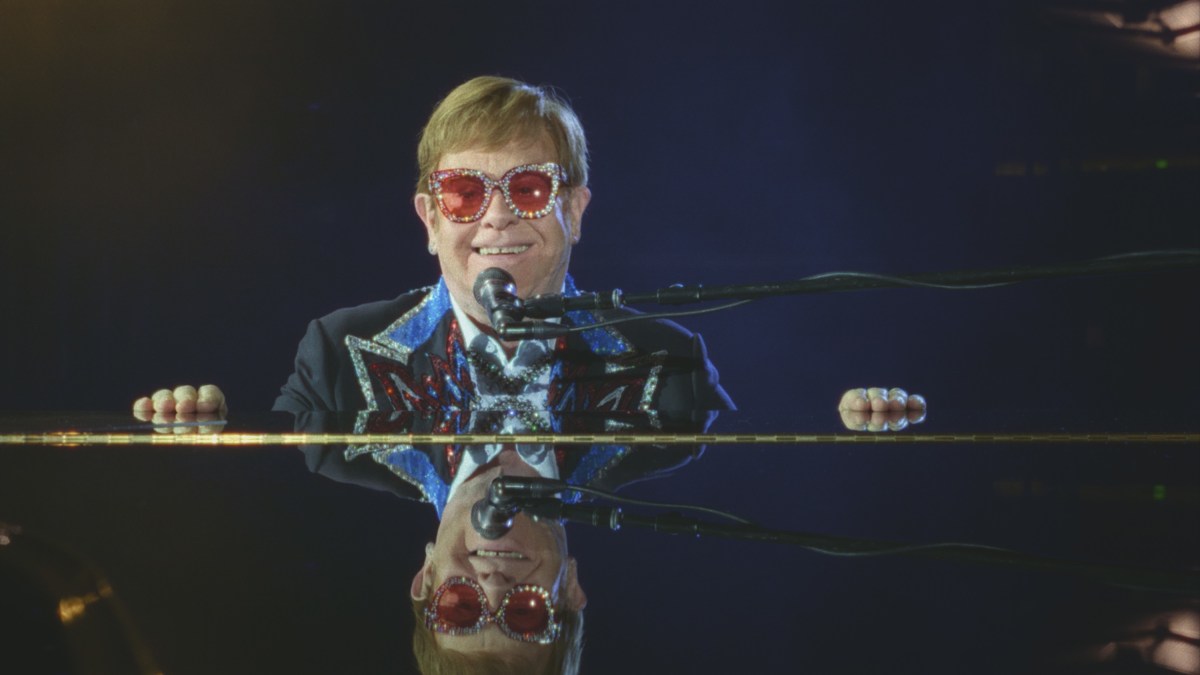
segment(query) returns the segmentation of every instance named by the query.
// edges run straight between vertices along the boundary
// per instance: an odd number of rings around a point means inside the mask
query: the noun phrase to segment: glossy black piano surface
[[[1194,672],[1200,665],[1197,571],[1200,462],[1193,423],[1134,415],[1125,418],[1065,419],[1052,411],[1026,411],[1008,420],[936,409],[925,422],[895,433],[839,432],[836,414],[777,417],[725,412],[709,431],[714,434],[837,433],[837,442],[713,444],[667,475],[629,485],[621,493],[645,499],[720,508],[774,529],[905,543],[971,542],[1079,563],[1078,570],[892,555],[863,558],[834,557],[787,545],[568,525],[569,544],[588,595],[584,672],[1161,672]],[[437,525],[432,507],[397,496],[378,484],[366,487],[312,473],[298,445],[8,445],[0,446],[0,521],[20,526],[22,536],[62,547],[107,577],[148,652],[165,672],[408,672],[412,668],[409,582]],[[154,430],[118,415],[6,415],[2,434],[89,431],[143,436]],[[291,415],[234,415],[222,434],[292,431]],[[1057,441],[970,439],[982,433],[1050,433]],[[1105,582],[1083,571],[1083,564],[1128,568]],[[1062,442],[1064,431],[1093,433],[1089,441]],[[927,443],[896,442],[903,434],[939,436]],[[1149,569],[1179,572],[1162,586]],[[19,643],[3,653],[29,656]],[[672,453],[673,445],[660,445],[646,452]],[[1151,440],[1128,440],[1150,430]]]

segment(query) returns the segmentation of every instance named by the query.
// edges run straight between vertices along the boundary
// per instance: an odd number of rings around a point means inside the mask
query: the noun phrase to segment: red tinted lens
[[[513,203],[518,209],[528,212],[538,212],[545,208],[549,202],[553,184],[551,178],[545,174],[537,171],[523,171],[512,176],[509,181],[509,194]]]
[[[453,217],[468,218],[473,216],[479,211],[487,192],[483,182],[475,176],[454,176],[442,180],[440,191],[442,205]]]
[[[519,591],[510,596],[504,612],[504,620],[509,629],[517,633],[534,635],[543,633],[547,629],[549,622],[549,611],[540,594],[532,591]]]
[[[436,607],[437,618],[441,623],[458,628],[467,628],[475,625],[482,613],[482,607],[478,593],[472,586],[465,584],[452,584],[446,588],[438,600]]]

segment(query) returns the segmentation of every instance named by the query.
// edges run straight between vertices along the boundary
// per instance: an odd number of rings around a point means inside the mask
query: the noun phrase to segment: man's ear
[[[430,587],[434,578],[434,573],[432,559],[433,547],[433,543],[431,542],[426,544],[425,551],[425,559],[422,567],[418,570],[414,576],[410,590],[410,597],[415,601],[423,601],[428,599]]]
[[[579,243],[581,236],[581,226],[583,215],[591,199],[590,189],[586,187],[571,188],[565,205],[569,222],[572,245]]]
[[[574,611],[581,611],[586,607],[587,601],[587,597],[579,583],[577,571],[577,562],[573,557],[569,557],[566,579],[564,584],[565,602],[567,608]]]
[[[437,228],[437,208],[434,199],[431,195],[423,193],[419,193],[414,196],[413,205],[418,216],[424,224],[426,229],[429,242],[433,245]]]

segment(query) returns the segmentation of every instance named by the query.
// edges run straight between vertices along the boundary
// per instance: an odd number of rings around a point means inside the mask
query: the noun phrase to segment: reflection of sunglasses
[[[472,169],[450,169],[435,171],[430,175],[429,186],[444,216],[453,222],[468,223],[481,219],[489,206],[495,189],[499,188],[509,209],[521,219],[534,219],[544,217],[551,211],[560,186],[566,181],[565,173],[559,165],[552,163],[524,165],[512,168],[496,182],[480,171]]]
[[[515,640],[549,645],[557,638],[560,628],[550,601],[550,594],[545,588],[535,585],[519,585],[508,590],[495,613],[489,610],[485,591],[476,581],[467,577],[450,577],[438,588],[425,612],[425,625],[433,631],[450,635],[467,635],[478,633],[490,622],[496,624],[505,635]]]

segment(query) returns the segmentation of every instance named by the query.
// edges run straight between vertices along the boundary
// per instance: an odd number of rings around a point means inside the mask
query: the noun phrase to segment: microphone
[[[538,500],[559,494],[568,487],[563,481],[534,477],[506,477],[502,476],[494,479],[489,486],[487,496],[479,500],[473,505],[471,515],[472,527],[481,536],[489,540],[494,540],[504,536],[511,530],[513,517],[531,500]]]
[[[488,489],[487,496],[477,501],[473,506],[471,512],[471,523],[474,530],[485,539],[492,540],[501,538],[511,530],[513,523],[513,518],[520,509],[517,503],[509,496],[505,494],[501,479],[497,478],[493,480]]]
[[[567,504],[558,499],[547,498],[543,499],[530,499],[524,505],[528,514],[535,519],[566,521],[602,527],[617,531],[625,519],[625,515],[620,507],[584,504]]]
[[[517,497],[534,498],[554,497],[570,487],[564,481],[539,477],[500,476],[494,480],[492,486],[502,498],[513,498]]]
[[[521,301],[517,294],[514,278],[506,271],[496,266],[485,270],[479,274],[473,288],[473,293],[476,300],[488,314],[490,324],[495,331],[501,332],[504,325],[518,323],[523,315]]]

